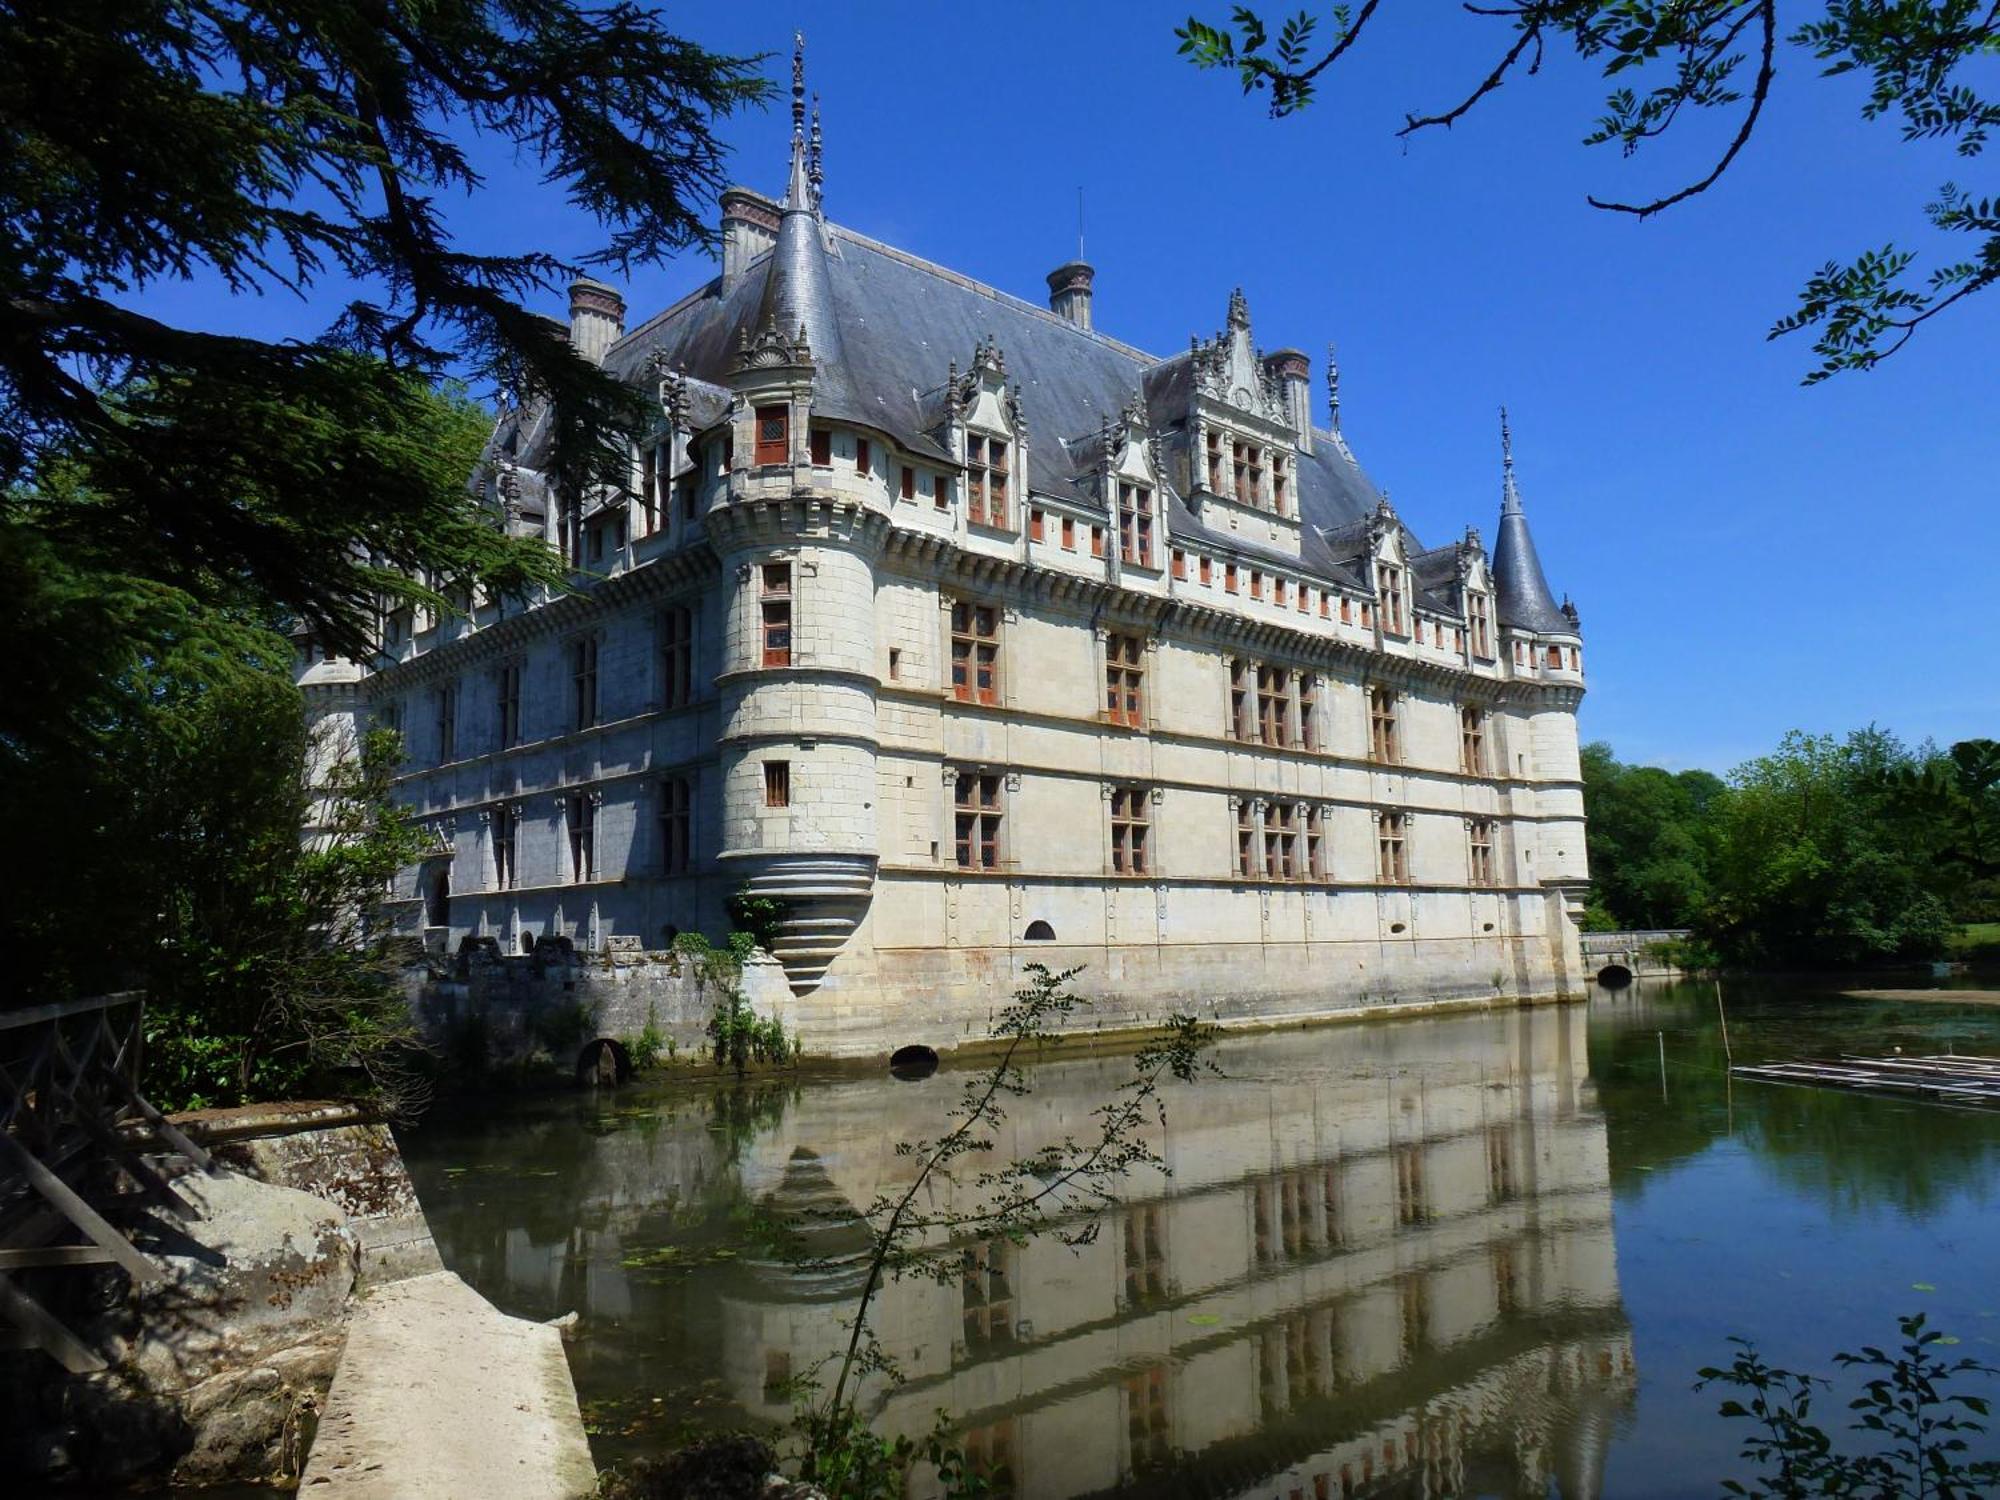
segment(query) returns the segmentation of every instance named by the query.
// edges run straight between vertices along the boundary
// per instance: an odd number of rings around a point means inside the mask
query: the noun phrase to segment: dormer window
[[[1483,658],[1492,656],[1490,632],[1488,595],[1475,592],[1467,595],[1468,614],[1471,626],[1472,650],[1475,655]]]
[[[785,405],[757,407],[755,414],[755,438],[754,461],[758,466],[786,464],[789,460],[788,422],[789,412]]]
[[[967,518],[974,523],[999,528],[1008,525],[1008,441],[1005,437],[968,434],[966,446],[967,483]]]
[[[1121,559],[1126,564],[1147,567],[1153,566],[1153,492],[1149,487],[1121,481],[1119,488]]]
[[[1378,591],[1382,615],[1382,627],[1387,633],[1400,634],[1405,630],[1403,575],[1401,567],[1378,563]]]

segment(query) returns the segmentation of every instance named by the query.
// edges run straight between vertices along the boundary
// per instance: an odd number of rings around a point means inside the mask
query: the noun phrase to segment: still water
[[[920,1433],[948,1409],[974,1461],[1006,1466],[1020,1498],[1105,1494],[1307,1497],[1354,1495],[1715,1495],[1740,1437],[1691,1386],[1698,1366],[1726,1361],[1730,1334],[1751,1336],[1774,1362],[1830,1372],[1833,1351],[1892,1340],[1896,1313],[1924,1310],[1972,1355],[2000,1363],[2000,1114],[1728,1080],[1714,987],[1702,984],[1598,993],[1588,1005],[1269,1034],[1220,1044],[1221,1077],[1171,1088],[1153,1144],[1172,1171],[1135,1174],[1091,1244],[993,1245],[949,1282],[895,1282],[877,1303],[876,1328],[905,1380],[869,1388],[878,1429]],[[581,1314],[570,1358],[600,1464],[663,1450],[702,1430],[783,1422],[786,1383],[841,1347],[858,1277],[835,1270],[803,1278],[772,1259],[756,1227],[771,1209],[863,1203],[909,1179],[894,1142],[936,1133],[964,1078],[946,1072],[918,1083],[849,1075],[723,1087],[691,1082],[535,1102],[480,1116],[440,1111],[405,1138],[406,1154],[445,1261],[505,1310],[534,1318]],[[1736,1062],[1844,1052],[2000,1051],[2000,1011],[1938,1004],[1866,1003],[1805,990],[1729,985],[1728,1036]],[[1080,1131],[1130,1067],[1114,1056],[1038,1064],[999,1144],[1009,1156]]]

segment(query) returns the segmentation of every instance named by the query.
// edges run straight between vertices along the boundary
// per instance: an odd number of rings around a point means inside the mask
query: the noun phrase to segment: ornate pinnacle
[[[1233,289],[1230,297],[1227,322],[1230,328],[1241,327],[1246,329],[1251,325],[1247,304],[1247,300],[1240,286]]]
[[[1326,380],[1329,405],[1331,431],[1338,435],[1341,429],[1340,410],[1339,374],[1334,343],[1330,340],[1327,347]]]
[[[808,176],[811,206],[816,216],[822,212],[823,180],[823,142],[819,101],[819,95],[814,92],[811,119]]]
[[[1500,418],[1503,464],[1503,514],[1519,513],[1521,508],[1515,477],[1513,457],[1511,447],[1511,433],[1505,405],[1500,408]]]
[[[803,139],[805,115],[804,50],[805,45],[802,31],[795,31],[795,48],[792,70],[792,114],[794,140]]]

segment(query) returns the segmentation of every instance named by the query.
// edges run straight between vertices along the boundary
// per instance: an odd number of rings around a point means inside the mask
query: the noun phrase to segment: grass
[[[1947,941],[1947,950],[1955,958],[1982,956],[2000,957],[2000,922],[1965,923],[1954,936]]]

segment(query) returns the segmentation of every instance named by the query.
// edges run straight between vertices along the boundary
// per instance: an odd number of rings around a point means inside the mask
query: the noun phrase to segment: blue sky
[[[1877,372],[1801,389],[1809,346],[1762,338],[1814,266],[1892,238],[1934,250],[1919,211],[1942,180],[1991,185],[1943,149],[1901,144],[1893,124],[1859,120],[1860,82],[1821,80],[1789,49],[1763,126],[1738,164],[1709,193],[1644,224],[1589,208],[1586,193],[1635,198],[1704,173],[1723,132],[1709,121],[1630,160],[1579,143],[1601,106],[1604,83],[1567,54],[1504,89],[1453,130],[1397,141],[1404,111],[1444,106],[1485,72],[1501,31],[1445,7],[1386,8],[1305,114],[1276,122],[1221,74],[1198,74],[1175,54],[1175,8],[1073,2],[992,7],[677,4],[672,23],[716,50],[773,51],[772,76],[786,76],[792,28],[807,32],[809,85],[823,95],[830,217],[1031,300],[1045,297],[1044,273],[1074,254],[1077,187],[1084,187],[1099,329],[1164,355],[1221,326],[1230,287],[1245,287],[1260,344],[1306,348],[1318,372],[1327,340],[1339,342],[1345,434],[1426,544],[1475,524],[1491,540],[1500,499],[1496,407],[1510,406],[1523,493],[1551,583],[1582,610],[1590,683],[1582,730],[1633,761],[1724,770],[1795,728],[1833,732],[1875,722],[1913,739],[2000,735],[2000,638],[1993,587],[2000,536],[2000,292],[1943,317]],[[451,209],[467,242],[586,253],[599,237],[521,164],[490,156],[490,190]],[[277,296],[243,304],[198,284],[155,291],[153,310],[206,326],[311,334],[331,312]],[[737,181],[781,191],[788,121],[784,105],[725,123]],[[635,273],[625,288],[636,320],[708,278],[713,263],[693,259]]]

